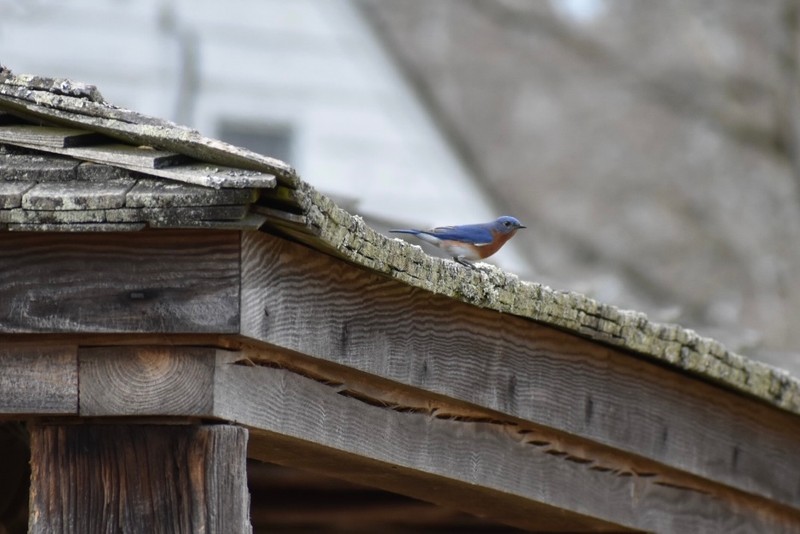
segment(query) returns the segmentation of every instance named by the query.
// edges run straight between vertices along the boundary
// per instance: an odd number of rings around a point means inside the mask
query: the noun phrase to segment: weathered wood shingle
[[[132,111],[115,107],[104,102],[96,91],[88,88],[82,91],[63,91],[64,87],[75,88],[76,84],[68,80],[45,78],[25,75],[15,76],[9,75],[0,85],[0,106],[3,110],[18,116],[103,134],[134,146],[144,145],[174,151],[198,160],[218,165],[256,171],[259,175],[245,173],[229,176],[219,183],[219,187],[270,187],[263,180],[263,174],[275,175],[284,185],[294,186],[297,182],[296,173],[290,166],[279,160],[230,145],[221,141],[204,137],[196,131],[165,120],[146,116]]]
[[[67,181],[74,180],[76,176],[76,169],[80,162],[70,158],[55,157],[48,155],[24,154],[1,154],[0,159],[0,181],[25,181],[29,182],[50,181]]]
[[[20,181],[14,182],[4,181],[0,181],[0,210],[19,208],[22,203],[22,197],[24,193],[36,185],[34,182],[28,182]]]
[[[213,189],[205,187],[188,185],[165,180],[141,178],[136,185],[127,192],[125,205],[132,208],[145,207],[152,208],[174,206],[185,206],[244,205],[254,200],[254,192],[249,189]]]
[[[22,197],[22,209],[39,212],[53,210],[99,210],[113,208],[120,208],[125,206],[126,194],[135,184],[135,180],[129,179],[119,179],[93,183],[74,181],[59,183],[39,183],[27,191]]]
[[[267,217],[250,212],[249,207],[259,196],[256,188],[223,188],[189,184],[185,178],[191,174],[194,180],[202,182],[209,173],[254,172],[225,169],[205,164],[191,163],[185,166],[186,157],[178,154],[132,147],[133,151],[121,150],[119,161],[136,162],[139,172],[113,165],[65,157],[51,151],[63,149],[43,146],[36,150],[17,146],[12,154],[0,154],[0,222],[6,230],[44,231],[136,231],[148,227],[190,228],[194,227],[258,229]],[[116,157],[109,149],[110,145],[103,145],[96,159],[112,160]],[[173,175],[182,174],[181,182],[163,178],[152,173]],[[80,150],[92,152],[93,148],[84,147]]]
[[[55,148],[61,148],[81,146],[102,142],[108,138],[90,131],[78,129],[54,127],[26,124],[0,125],[0,142],[11,140],[28,145]]]

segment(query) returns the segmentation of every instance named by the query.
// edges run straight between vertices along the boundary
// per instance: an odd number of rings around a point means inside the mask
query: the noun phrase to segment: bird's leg
[[[475,271],[482,272],[488,272],[482,267],[478,266],[471,262],[465,259],[461,256],[457,256],[453,258],[456,262],[469,268]]]
[[[475,269],[476,269],[476,266],[472,263],[466,260],[461,256],[456,256],[452,259],[458,263],[470,268]]]

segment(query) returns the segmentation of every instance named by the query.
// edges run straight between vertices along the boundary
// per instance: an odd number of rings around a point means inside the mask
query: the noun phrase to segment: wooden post
[[[30,533],[181,533],[200,532],[250,533],[249,500],[246,481],[246,459],[247,429],[230,425],[42,424],[31,427],[31,456]]]

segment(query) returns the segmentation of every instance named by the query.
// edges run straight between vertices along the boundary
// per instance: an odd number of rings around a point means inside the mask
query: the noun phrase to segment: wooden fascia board
[[[159,230],[124,233],[92,233],[0,232],[0,333],[164,333],[233,334],[239,331],[239,282],[240,240],[239,231],[199,230]]]
[[[643,458],[690,475],[794,507],[800,502],[800,465],[796,460],[796,448],[800,438],[800,417],[710,383],[619,350],[521,318],[479,308],[406,285],[294,243],[263,234],[243,233],[242,258],[242,334],[246,337],[361,371],[376,377],[500,413],[619,451],[633,458]]]

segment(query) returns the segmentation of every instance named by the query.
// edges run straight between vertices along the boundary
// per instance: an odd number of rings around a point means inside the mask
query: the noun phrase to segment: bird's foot
[[[482,267],[471,262],[467,260],[462,257],[454,257],[453,260],[458,263],[476,271],[485,271]]]

